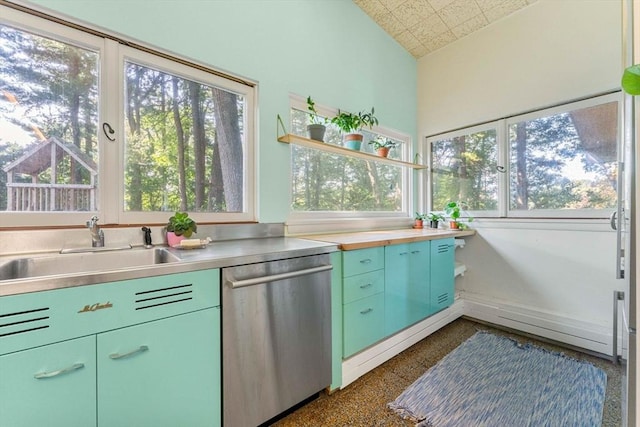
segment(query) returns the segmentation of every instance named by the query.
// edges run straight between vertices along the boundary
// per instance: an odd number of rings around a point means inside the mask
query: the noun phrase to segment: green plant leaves
[[[636,64],[625,69],[622,77],[621,84],[624,91],[632,95],[640,95],[640,64]]]

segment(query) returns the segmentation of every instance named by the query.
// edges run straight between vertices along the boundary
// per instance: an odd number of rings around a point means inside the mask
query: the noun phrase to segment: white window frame
[[[102,224],[165,224],[171,212],[124,212],[124,205],[124,71],[124,58],[178,75],[185,78],[225,89],[243,96],[246,101],[244,130],[245,134],[244,157],[244,189],[243,212],[224,213],[212,212],[190,212],[190,217],[200,223],[257,222],[256,148],[257,110],[257,85],[250,86],[238,82],[246,79],[230,80],[216,74],[212,68],[152,47],[144,46],[167,57],[177,58],[176,62],[122,44],[107,37],[102,37],[43,18],[0,5],[0,21],[18,29],[98,52],[100,65],[97,135],[98,153],[98,195],[96,201],[99,208],[95,211],[69,212],[14,212],[0,211],[0,227],[60,226],[83,225],[93,215],[98,215]],[[108,141],[101,130],[104,122],[114,124],[116,141]],[[211,69],[211,73],[195,67],[191,67],[181,62],[188,62]]]
[[[414,206],[414,198],[413,169],[406,167],[402,167],[401,180],[403,192],[402,211],[396,212],[381,212],[361,211],[353,212],[331,211],[294,211],[290,209],[288,217],[286,221],[287,229],[290,234],[297,234],[330,231],[334,232],[355,230],[404,227],[413,216]],[[410,162],[413,144],[411,136],[383,126],[374,126],[371,131],[403,142],[398,149],[402,150],[402,160]],[[308,111],[305,97],[295,94],[290,94],[290,108],[302,111]],[[325,106],[316,103],[315,107],[318,115],[325,117],[333,117],[338,114],[338,109]],[[291,194],[288,202],[291,206]]]
[[[432,144],[438,141],[455,138],[460,136],[472,134],[492,129],[496,131],[497,159],[498,166],[505,164],[505,159],[507,155],[504,143],[504,120],[499,120],[482,124],[437,135],[431,136],[426,138],[426,153],[427,165],[429,165],[429,172],[427,175],[427,189],[426,194],[428,211],[442,212],[443,207],[433,206],[433,169],[432,165],[433,157]],[[495,217],[504,216],[503,212],[507,208],[504,204],[504,194],[508,193],[507,182],[498,176],[497,206],[497,210],[477,211],[464,211],[472,216]],[[503,172],[499,175],[505,175]]]
[[[440,211],[440,207],[432,207],[433,196],[432,191],[432,166],[431,144],[435,141],[466,135],[489,129],[496,129],[496,142],[498,146],[498,166],[504,167],[504,173],[496,171],[498,175],[498,211],[467,211],[470,215],[476,218],[506,218],[539,221],[545,221],[567,219],[578,219],[582,220],[607,219],[611,213],[613,209],[542,209],[526,211],[510,210],[510,188],[511,160],[510,143],[508,139],[508,129],[511,124],[598,105],[611,102],[618,102],[618,117],[617,154],[619,159],[622,124],[622,97],[620,92],[614,92],[564,104],[477,125],[427,137],[424,140],[423,153],[426,153],[427,163],[430,169],[426,185],[426,206],[431,210]]]

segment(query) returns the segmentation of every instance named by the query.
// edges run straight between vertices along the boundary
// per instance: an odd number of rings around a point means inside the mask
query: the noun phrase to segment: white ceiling
[[[400,44],[417,59],[498,20],[537,1],[538,0],[352,0]]]

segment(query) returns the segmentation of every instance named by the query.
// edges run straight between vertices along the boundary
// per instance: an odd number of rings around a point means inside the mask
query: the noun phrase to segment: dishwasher
[[[301,402],[316,395],[331,383],[331,265],[328,253],[231,267],[222,269],[223,285],[222,289],[223,405],[223,425],[231,427],[254,427],[264,423]]]

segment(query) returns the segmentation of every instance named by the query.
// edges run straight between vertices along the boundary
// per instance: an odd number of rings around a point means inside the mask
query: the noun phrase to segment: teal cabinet
[[[97,338],[98,370],[97,384],[98,390],[98,426],[103,427],[135,426],[172,427],[180,425],[199,426],[212,426],[219,425],[221,410],[220,379],[220,308],[213,308],[99,334]]]
[[[117,427],[124,426],[155,427],[183,425],[221,426],[220,279],[219,270],[215,269],[4,297],[0,299],[0,382],[0,426],[82,426]]]
[[[342,290],[343,304],[342,308],[343,326],[342,336],[343,340],[343,351],[342,356],[346,358],[356,353],[380,340],[385,337],[384,322],[384,247],[376,247],[342,252]]]
[[[0,425],[15,427],[49,426],[53,427],[74,426],[93,426],[96,422],[96,377],[95,336],[88,336],[4,355],[0,356]]]
[[[430,313],[430,246],[431,242],[426,241],[385,246],[385,335],[391,335],[427,317]]]
[[[431,286],[430,311],[429,315],[435,313],[453,304],[455,293],[455,279],[454,275],[455,261],[454,251],[455,251],[454,238],[446,238],[432,241],[431,252],[431,263],[430,284]]]

